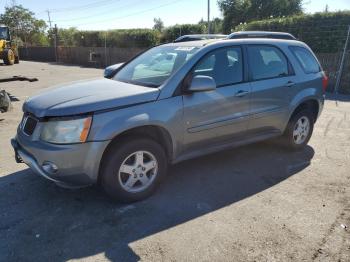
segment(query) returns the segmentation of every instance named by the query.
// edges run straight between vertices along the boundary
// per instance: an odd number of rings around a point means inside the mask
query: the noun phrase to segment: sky
[[[36,17],[44,20],[48,22],[48,13],[45,11],[49,10],[52,26],[56,23],[58,27],[66,28],[71,27],[76,27],[83,30],[98,30],[115,29],[138,28],[151,28],[154,24],[153,19],[156,17],[161,19],[167,27],[175,24],[196,23],[201,19],[207,19],[207,4],[208,0],[77,0],[73,1],[63,0],[0,0],[0,13],[3,13],[5,6],[13,3],[20,4],[34,12]],[[350,0],[304,0],[303,8],[306,13],[311,13],[323,11],[328,3],[329,11],[346,10],[350,10]],[[218,7],[216,0],[211,0],[211,17],[222,17]]]

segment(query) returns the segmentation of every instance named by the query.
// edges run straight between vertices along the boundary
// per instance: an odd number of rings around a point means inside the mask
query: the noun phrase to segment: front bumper
[[[97,181],[100,163],[104,151],[108,145],[108,141],[100,142],[91,142],[82,144],[62,145],[55,145],[39,141],[32,141],[18,134],[16,138],[11,140],[11,143],[15,151],[16,161],[19,162],[23,162],[27,165],[37,174],[47,179],[52,181],[61,186],[70,188],[87,186],[93,184]],[[53,172],[49,172],[42,167],[48,163],[53,164],[58,168]]]

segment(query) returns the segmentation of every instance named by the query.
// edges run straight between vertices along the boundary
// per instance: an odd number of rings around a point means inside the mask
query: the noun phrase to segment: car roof
[[[286,32],[282,32],[264,31],[237,31],[239,32],[235,32],[229,35],[228,38],[239,37],[249,36],[258,37],[262,36],[260,37],[268,36],[273,38],[274,37],[278,38],[279,37],[285,37],[285,39],[290,39],[295,40],[296,38],[291,34]]]
[[[191,47],[201,47],[206,45],[211,42],[216,41],[218,41],[215,39],[207,39],[203,40],[197,40],[193,41],[177,42],[164,44],[163,46],[168,46]]]
[[[293,40],[265,38],[241,38],[239,39],[211,39],[196,41],[184,42],[170,43],[162,45],[164,46],[169,46],[190,47],[197,47],[202,48],[206,46],[213,46],[213,45],[218,47],[222,46],[226,46],[232,44],[238,44],[236,45],[245,44],[263,44],[282,45],[286,44],[290,45],[292,44],[294,45],[305,46],[305,43],[302,42],[297,40]]]
[[[177,38],[174,42],[191,41],[197,41],[209,39],[216,39],[221,38],[223,39],[228,37],[228,35],[218,34],[193,34],[191,35],[184,35]]]
[[[192,34],[188,35],[183,35],[178,38],[178,39],[187,37],[189,38],[194,37],[192,38],[207,37],[227,37],[227,35],[221,34]]]

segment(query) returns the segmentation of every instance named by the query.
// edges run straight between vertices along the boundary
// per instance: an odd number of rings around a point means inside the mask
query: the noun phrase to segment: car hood
[[[75,115],[102,110],[105,110],[153,101],[157,99],[160,91],[156,88],[145,87],[107,79],[97,79],[99,80],[80,81],[48,89],[28,99],[23,106],[23,111],[31,113],[38,117],[57,116],[66,116]]]

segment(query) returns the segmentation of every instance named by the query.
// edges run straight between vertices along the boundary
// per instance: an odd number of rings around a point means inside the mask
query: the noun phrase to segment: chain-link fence
[[[340,79],[339,92],[342,93],[350,94],[350,60],[349,45],[345,49],[344,63],[342,72],[340,72],[340,65],[348,32],[348,25],[323,25],[311,24],[306,27],[287,27],[286,32],[292,33],[297,39],[306,43],[314,50],[324,70],[327,74],[329,78],[329,84],[328,91],[333,92],[335,88],[337,78],[339,75]]]
[[[341,25],[322,25],[321,28],[316,25],[312,25],[303,28],[291,27],[287,27],[285,31],[291,33],[300,40],[308,44],[315,52],[329,78],[329,86],[328,91],[333,92],[339,72],[340,64],[345,42],[347,37],[347,26]],[[57,48],[57,61],[64,63],[104,68],[109,65],[124,62],[146,49],[133,47],[126,48],[110,47],[63,47],[61,46]],[[30,47],[30,48],[20,48],[20,55],[21,59],[26,60],[52,62],[56,61],[55,51],[53,47]],[[347,47],[340,84],[338,89],[339,93],[350,94],[350,58],[349,47]]]

